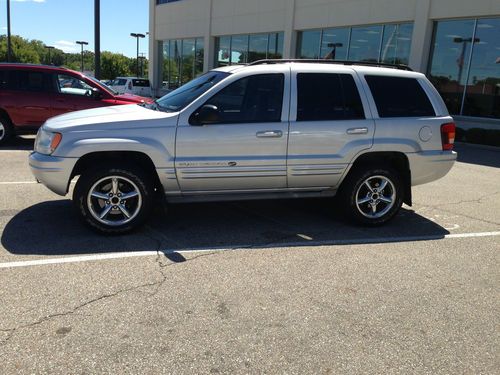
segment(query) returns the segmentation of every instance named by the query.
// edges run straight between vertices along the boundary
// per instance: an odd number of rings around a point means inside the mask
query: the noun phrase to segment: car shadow
[[[17,136],[7,142],[7,144],[0,146],[0,150],[11,151],[23,150],[24,151],[29,151],[33,150],[34,146],[35,136]]]
[[[373,228],[358,226],[344,220],[338,209],[330,200],[318,199],[298,200],[258,201],[227,203],[205,203],[174,205],[169,206],[168,213],[156,212],[144,227],[130,234],[119,236],[106,236],[95,233],[82,224],[68,199],[39,203],[16,214],[6,225],[1,238],[2,246],[12,254],[27,255],[68,255],[158,250],[168,253],[184,250],[219,248],[252,248],[310,246],[333,244],[358,244],[396,242],[442,238],[449,232],[437,224],[409,209],[402,209],[399,215],[389,223],[381,227]]]
[[[487,166],[496,168],[500,168],[500,147],[485,146],[481,146],[470,144],[463,143],[455,145],[455,149],[458,153],[457,162]]]

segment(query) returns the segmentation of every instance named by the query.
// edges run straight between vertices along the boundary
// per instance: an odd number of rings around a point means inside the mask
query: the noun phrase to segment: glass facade
[[[196,38],[190,39],[168,40],[163,42],[163,82],[167,89],[174,89],[184,84],[203,73],[204,49],[204,38]]]
[[[441,21],[436,22],[433,39],[433,48],[428,73],[432,82],[441,94],[446,103],[451,114],[468,116],[485,117],[500,119],[500,18],[491,18],[489,19],[472,19]]]
[[[283,54],[284,33],[279,33],[243,35],[224,36],[216,38],[215,51],[215,66],[217,67],[235,64],[242,64],[264,59],[281,59]]]
[[[299,35],[298,54],[299,58],[363,61],[381,62],[403,64],[408,64],[411,46],[413,27],[412,23],[377,25],[302,31]]]

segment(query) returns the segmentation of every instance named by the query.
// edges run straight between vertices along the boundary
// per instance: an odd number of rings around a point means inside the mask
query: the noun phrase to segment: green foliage
[[[44,46],[44,42],[37,40],[29,40],[13,34],[11,41],[12,45],[12,62],[54,65],[66,67],[70,69],[80,71],[81,69],[81,53],[65,53],[59,49],[51,49],[49,61],[49,51]],[[104,51],[101,54],[101,75],[103,79],[112,79],[118,76],[136,76],[136,59],[127,57],[121,54]],[[84,51],[84,71],[94,71],[94,53],[90,51]],[[0,62],[7,62],[7,39],[6,35],[0,35]],[[145,58],[143,64],[144,75],[147,76],[148,62]]]

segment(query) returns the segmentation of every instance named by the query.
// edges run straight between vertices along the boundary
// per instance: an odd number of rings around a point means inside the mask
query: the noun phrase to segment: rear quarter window
[[[111,85],[118,86],[125,86],[127,81],[126,79],[115,79],[112,83],[111,81]]]
[[[19,70],[11,70],[9,73],[9,77],[8,84],[11,89],[15,90],[33,92],[47,92],[51,91],[51,86],[49,82],[48,76],[44,73],[39,71]]]
[[[0,70],[0,89],[7,89],[8,80],[8,76],[6,71],[4,70]]]
[[[150,84],[149,80],[138,79],[134,79],[132,80],[133,86],[140,87],[149,87],[150,85]]]
[[[413,78],[381,76],[373,76],[367,75],[365,77],[374,99],[380,118],[407,117],[427,117],[436,115],[433,107],[427,95],[417,79]]]

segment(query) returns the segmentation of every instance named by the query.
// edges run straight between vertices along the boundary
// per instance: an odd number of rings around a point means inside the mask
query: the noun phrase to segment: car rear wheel
[[[139,170],[134,168],[114,168],[110,167],[86,172],[80,177],[74,190],[73,199],[80,216],[90,227],[102,233],[109,234],[119,234],[128,232],[140,226],[148,217],[151,210],[154,192],[150,179]]]
[[[4,116],[0,116],[0,145],[4,145],[5,144],[9,141],[13,134],[12,125],[10,121]]]
[[[344,207],[344,211],[354,220],[363,224],[370,225],[380,225],[388,221],[394,217],[402,206],[403,196],[402,184],[397,172],[390,168],[365,167],[356,170],[348,176],[341,189],[341,201]]]

